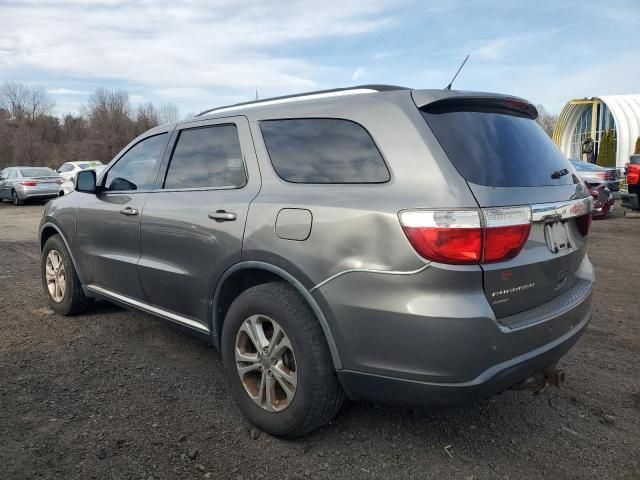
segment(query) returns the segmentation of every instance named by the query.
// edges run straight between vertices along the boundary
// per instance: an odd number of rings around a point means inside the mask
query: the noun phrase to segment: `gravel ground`
[[[100,302],[86,315],[70,318],[56,316],[47,307],[39,278],[38,255],[35,237],[42,206],[16,207],[0,204],[0,380],[0,479],[38,478],[81,479],[100,478],[239,478],[353,478],[357,479],[422,478],[482,479],[487,478],[640,478],[640,247],[640,220],[624,219],[618,210],[611,219],[594,222],[589,250],[598,274],[593,321],[585,335],[561,363],[567,372],[567,386],[535,395],[525,392],[506,392],[490,400],[461,408],[419,411],[357,403],[348,403],[331,424],[297,441],[281,441],[255,431],[244,421],[228,393],[219,355],[214,349],[174,328],[149,317]]]

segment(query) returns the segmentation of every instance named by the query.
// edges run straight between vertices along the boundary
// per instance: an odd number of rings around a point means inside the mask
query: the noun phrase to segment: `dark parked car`
[[[575,160],[571,160],[572,165],[574,166],[580,178],[589,185],[605,185],[610,191],[615,192],[619,191],[621,182],[617,168],[613,167],[603,167],[583,161]]]
[[[0,177],[0,200],[11,200],[16,206],[23,205],[26,200],[33,199],[45,199],[57,197],[60,186],[63,182],[63,178],[53,170],[47,167],[22,167],[18,166],[4,169]]]
[[[259,101],[207,111],[190,120],[154,128],[132,141],[97,177],[94,171],[78,172],[75,194],[58,198],[46,206],[39,232],[43,282],[51,307],[60,314],[74,314],[86,308],[92,298],[103,298],[150,313],[180,326],[220,348],[233,396],[248,420],[269,433],[290,438],[304,434],[329,421],[345,398],[415,405],[450,404],[484,398],[532,378],[541,383],[558,379],[555,363],[573,346],[590,320],[594,272],[585,252],[593,202],[586,188],[535,120],[538,111],[526,100],[497,94],[366,86]]]

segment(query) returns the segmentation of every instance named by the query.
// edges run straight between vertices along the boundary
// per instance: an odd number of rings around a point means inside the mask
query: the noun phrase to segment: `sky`
[[[419,88],[444,88],[468,53],[471,57],[453,86],[458,89],[501,92],[521,96],[557,114],[569,98],[609,94],[640,93],[640,0],[589,1],[445,0],[436,1],[382,0],[299,1],[215,0],[172,1],[156,0],[42,0],[0,0],[0,82],[15,81],[44,86],[54,99],[56,114],[75,113],[97,87],[128,90],[132,103],[177,104],[182,116],[210,108],[254,99],[257,87],[259,98],[363,84],[391,84]]]

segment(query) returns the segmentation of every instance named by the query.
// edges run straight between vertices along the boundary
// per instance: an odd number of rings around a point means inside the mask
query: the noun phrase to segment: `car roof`
[[[303,102],[305,106],[312,107],[322,104],[325,109],[333,104],[344,106],[348,102],[360,102],[365,95],[372,102],[378,102],[388,101],[394,97],[403,96],[410,96],[414,103],[420,107],[426,106],[431,103],[448,99],[472,98],[477,99],[504,99],[522,102],[532,109],[534,116],[538,116],[534,106],[525,100],[518,97],[494,93],[435,89],[426,89],[416,90],[405,87],[392,85],[361,85],[353,87],[323,90],[285,96],[268,98],[208,109],[191,118],[177,123],[179,124],[233,115],[263,114],[268,111],[281,115],[288,110],[292,110]]]
[[[50,167],[46,166],[38,166],[30,165],[32,166],[26,165],[19,165],[17,166],[13,166],[8,168],[21,169],[32,169],[39,168],[37,169],[44,168],[54,170]]]

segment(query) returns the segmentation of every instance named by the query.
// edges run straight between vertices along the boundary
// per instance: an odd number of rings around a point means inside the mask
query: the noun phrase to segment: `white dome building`
[[[582,141],[590,136],[595,142],[594,152],[598,152],[601,134],[608,129],[614,130],[617,142],[616,163],[617,167],[623,167],[629,160],[629,156],[634,153],[635,142],[640,135],[640,94],[632,95],[611,95],[571,100],[565,106],[561,112],[553,133],[553,140],[567,157],[571,159],[585,159],[581,152]]]

